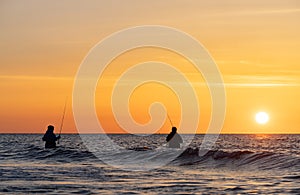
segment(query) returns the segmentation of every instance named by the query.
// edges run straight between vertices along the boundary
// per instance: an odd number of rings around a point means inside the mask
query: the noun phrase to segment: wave
[[[0,160],[28,160],[32,161],[33,160],[40,161],[38,160],[44,161],[63,162],[65,163],[77,161],[86,161],[97,160],[97,158],[90,152],[86,150],[77,149],[65,147],[61,146],[54,149],[45,149],[41,147],[34,145],[28,145],[22,148],[21,147],[12,149],[8,149],[0,152],[4,154],[2,159],[0,157]]]
[[[249,169],[251,168],[263,170],[278,169],[289,169],[293,168],[298,171],[300,170],[300,157],[284,154],[265,151],[260,151],[237,150],[233,151],[217,150],[210,150],[203,156],[198,156],[199,150],[198,148],[188,148],[175,159],[168,165],[177,166],[195,166],[201,168],[219,168],[242,169]],[[75,162],[87,163],[94,162],[101,162],[95,155],[84,148],[79,149],[64,147],[59,147],[55,149],[45,149],[41,147],[33,145],[28,145],[20,150],[15,149],[11,150],[1,151],[2,155],[1,160],[13,159],[30,160],[53,162],[64,162],[62,163]],[[143,153],[143,157],[146,164],[148,159],[153,159],[153,154],[155,154],[155,158],[164,158],[165,154],[167,154],[168,150],[160,151],[146,147],[140,148],[128,148],[127,151],[131,151],[134,150],[139,153]],[[117,160],[122,157],[114,154],[113,158]],[[129,158],[135,159],[137,156],[129,156]],[[131,155],[137,154],[133,152]]]
[[[287,169],[294,168],[299,171],[300,169],[300,160],[299,156],[293,156],[285,154],[265,151],[253,151],[243,150],[233,151],[215,150],[211,150],[207,152],[204,156],[198,156],[199,150],[198,148],[187,148],[178,158],[173,161],[174,164],[182,166],[201,166],[204,168],[234,168],[232,169],[241,168],[251,168],[263,170],[278,169]]]

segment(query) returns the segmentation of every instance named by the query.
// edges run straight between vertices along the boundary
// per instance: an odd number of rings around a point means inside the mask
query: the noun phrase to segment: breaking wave
[[[293,156],[285,154],[265,151],[261,151],[237,150],[233,151],[217,150],[210,150],[203,156],[198,156],[199,150],[198,148],[187,148],[187,149],[168,165],[175,166],[195,166],[201,168],[230,168],[235,169],[240,168],[242,169],[247,168],[253,168],[262,170],[279,169],[292,169],[290,168],[300,169],[300,156]],[[83,162],[87,163],[92,162],[96,162],[103,163],[92,153],[85,149],[76,149],[64,147],[59,147],[55,149],[45,149],[41,147],[33,145],[29,145],[21,150],[10,150],[2,151],[2,156],[0,159],[10,160],[8,159],[31,160],[53,162],[61,162],[65,163],[72,162]],[[156,160],[161,160],[158,158],[164,158],[164,154],[168,152],[173,152],[167,150],[161,151],[149,148],[141,147],[143,148],[132,148],[123,151],[125,152],[133,150],[137,152],[131,153],[133,160],[136,156],[136,154],[142,155],[146,162],[153,158],[154,155]],[[117,159],[123,156],[115,154],[110,157]]]

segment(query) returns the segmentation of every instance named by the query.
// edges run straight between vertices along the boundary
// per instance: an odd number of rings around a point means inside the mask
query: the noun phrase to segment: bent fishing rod
[[[66,97],[64,108],[63,112],[62,117],[60,128],[59,136],[60,136],[63,128],[64,118],[65,118],[66,108],[68,97]],[[59,144],[59,138],[57,143]]]

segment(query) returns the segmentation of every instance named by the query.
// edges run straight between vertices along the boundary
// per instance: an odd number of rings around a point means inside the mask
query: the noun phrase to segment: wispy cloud
[[[296,76],[275,75],[270,76],[269,74],[268,76],[262,75],[225,75],[224,78],[226,84],[225,85],[229,87],[282,87],[287,86],[285,87],[292,86],[300,86],[300,77]]]
[[[272,87],[296,87],[300,86],[300,85],[295,83],[296,84],[291,84],[275,83],[225,83],[225,87],[236,88],[244,88],[246,87],[253,88]]]
[[[217,14],[213,14],[215,15],[219,15],[217,16],[224,15],[222,16],[231,15],[246,15],[244,16],[251,15],[264,15],[281,14],[289,14],[300,13],[300,8],[287,8],[283,9],[270,9],[252,10],[246,10],[232,11],[232,10],[229,12],[221,12]]]
[[[300,14],[300,9],[276,9],[278,10],[274,9],[276,10],[261,10],[249,11],[237,12],[238,14],[243,15],[252,15],[269,14],[282,14],[295,13],[299,12]]]
[[[7,80],[71,80],[74,78],[70,77],[60,77],[44,76],[39,76],[23,75],[0,75],[0,79]]]

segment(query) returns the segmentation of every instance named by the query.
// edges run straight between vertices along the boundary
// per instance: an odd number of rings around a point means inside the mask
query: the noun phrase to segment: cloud
[[[244,15],[254,15],[269,14],[282,14],[295,13],[300,12],[300,9],[280,9],[276,10],[263,10],[243,12],[239,12],[239,14]]]
[[[300,86],[300,77],[298,76],[275,75],[226,75],[224,76],[225,84],[226,86],[231,87],[285,87]]]
[[[74,79],[70,77],[59,77],[43,76],[39,76],[23,75],[0,75],[0,79],[7,80],[70,80]]]
[[[232,11],[232,10],[229,12],[221,12],[214,15],[246,15],[244,16],[251,15],[264,15],[281,14],[287,14],[300,13],[300,9],[298,8],[288,8],[284,9],[274,9],[250,10],[246,10]]]

